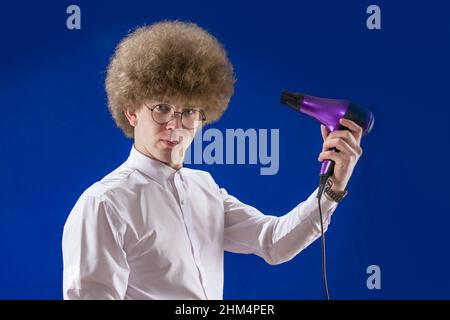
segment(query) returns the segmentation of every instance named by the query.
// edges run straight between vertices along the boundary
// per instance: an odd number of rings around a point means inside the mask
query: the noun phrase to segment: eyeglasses
[[[198,127],[202,121],[206,120],[206,118],[203,111],[190,108],[189,109],[185,109],[180,112],[176,112],[174,106],[167,104],[158,104],[152,107],[146,106],[152,113],[152,117],[155,122],[159,124],[166,124],[174,118],[175,114],[179,114],[181,118],[182,126],[188,129],[194,129]]]

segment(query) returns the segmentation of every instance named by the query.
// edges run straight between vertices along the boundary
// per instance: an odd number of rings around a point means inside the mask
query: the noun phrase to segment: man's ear
[[[137,124],[137,116],[135,112],[130,112],[128,108],[126,108],[124,112],[124,113],[128,120],[131,126],[135,127]]]

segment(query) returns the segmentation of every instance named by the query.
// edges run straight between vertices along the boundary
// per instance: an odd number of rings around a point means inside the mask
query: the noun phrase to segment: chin
[[[158,160],[165,162],[170,162],[172,155],[172,150],[167,148],[168,149],[159,149],[157,153],[156,151],[155,157],[156,156]]]

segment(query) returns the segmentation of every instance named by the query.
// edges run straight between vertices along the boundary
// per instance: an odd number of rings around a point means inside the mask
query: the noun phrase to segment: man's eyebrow
[[[181,108],[182,111],[187,110],[201,110],[201,109],[195,106],[189,105],[185,106],[187,107]]]
[[[192,105],[185,105],[187,106],[183,108],[179,108],[177,105],[167,102],[166,102],[160,101],[162,102],[157,102],[153,105],[167,105],[172,107],[176,110],[181,109],[181,111],[186,110],[191,110],[191,109],[199,111],[203,109],[202,108]]]

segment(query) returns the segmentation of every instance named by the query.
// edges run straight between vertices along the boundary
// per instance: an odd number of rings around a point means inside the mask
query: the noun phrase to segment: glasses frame
[[[182,126],[187,129],[195,129],[199,127],[199,125],[193,128],[186,127],[183,122],[183,113],[188,110],[194,110],[200,113],[201,117],[201,121],[205,121],[206,117],[203,111],[204,110],[199,110],[194,108],[190,108],[184,109],[180,112],[175,111],[175,107],[173,105],[166,103],[159,103],[149,107],[148,105],[144,105],[151,111],[153,121],[161,125],[165,125],[166,124],[174,119],[176,114],[179,114],[180,116]],[[162,105],[167,106],[171,108],[173,112],[171,119],[166,122],[161,123],[161,122],[156,121],[153,114],[153,110],[160,105]]]

